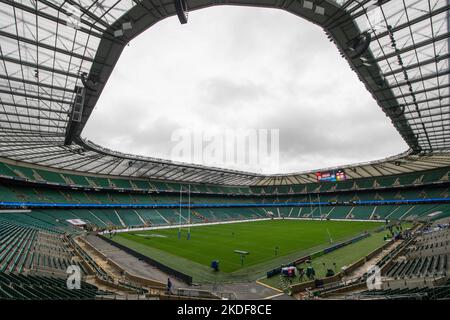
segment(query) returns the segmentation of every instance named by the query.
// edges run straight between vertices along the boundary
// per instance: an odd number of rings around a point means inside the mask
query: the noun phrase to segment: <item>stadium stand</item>
[[[21,220],[8,216],[8,220],[4,219],[4,215],[0,215],[0,272],[42,272],[54,274],[64,274],[68,266],[74,264],[83,269],[85,268],[74,260],[74,255],[59,227],[54,228],[44,223],[35,223],[36,219],[26,218]]]
[[[354,181],[310,183],[288,187],[278,186],[251,187],[219,186],[195,184],[191,184],[191,193],[214,194],[244,195],[248,194],[257,195],[274,195],[305,194],[330,193],[338,191],[373,190],[384,190],[388,188],[401,189],[405,192],[404,188],[409,186],[414,187],[441,184],[449,181],[449,167],[406,174],[394,175],[387,177],[354,179]],[[186,192],[189,185],[185,184],[132,179],[90,176],[72,173],[64,173],[41,169],[35,169],[24,165],[20,166],[0,162],[0,177],[7,179],[31,182],[50,185],[71,186],[109,190],[149,191],[153,190],[161,192],[178,193],[181,189]]]
[[[407,298],[408,295],[412,298],[430,298],[431,295],[436,298],[443,299],[447,297],[449,293],[448,286],[450,279],[450,266],[449,262],[450,254],[449,246],[450,240],[450,230],[447,224],[436,227],[421,230],[414,236],[399,250],[394,254],[387,258],[380,264],[381,268],[381,288],[374,289],[358,293],[357,296],[362,298],[370,296],[375,296],[379,298],[392,299],[394,295],[400,298]]]
[[[409,288],[397,289],[375,290],[370,290],[362,292],[358,296],[359,299],[385,299],[394,300],[398,299],[405,300],[446,300],[450,298],[450,285],[446,285],[430,288],[425,287],[423,288]]]
[[[80,290],[71,290],[67,288],[66,279],[47,276],[29,275],[25,275],[10,273],[6,273],[0,272],[0,299],[10,300],[63,300],[67,299],[74,300],[91,300],[100,295],[108,295],[112,293],[100,290],[95,286],[86,282],[82,281]]]
[[[191,194],[191,207],[197,209],[197,215],[192,216],[192,222],[199,222],[262,217],[267,217],[267,211],[271,211],[275,216],[338,219],[404,219],[408,220],[419,219],[435,219],[449,216],[449,205],[441,202],[448,200],[448,188],[445,182],[426,186],[409,187],[395,192],[391,189],[375,190],[359,190],[321,193],[312,195],[292,194],[270,194],[278,188],[272,188],[257,195],[253,192],[239,195],[214,195],[201,193]],[[66,186],[39,186],[26,183],[11,183],[10,179],[5,179],[0,186],[0,201],[9,202],[19,202],[16,208],[30,208],[40,213],[41,218],[51,223],[58,219],[83,218],[97,227],[131,227],[148,225],[175,224],[180,220],[176,210],[179,205],[179,197],[165,191],[148,193],[152,190],[139,191],[134,189],[125,192],[113,189],[99,190],[88,188],[81,190],[75,190]],[[61,210],[37,209],[34,204],[48,204],[53,207],[61,205]],[[155,211],[147,207],[156,204],[171,205],[174,210],[161,208]],[[19,171],[18,167],[7,166],[3,173]],[[22,170],[24,175],[32,176],[36,170]],[[108,205],[114,208],[98,208],[94,205]],[[134,205],[133,209],[122,208],[123,205]],[[434,174],[434,178],[441,177],[443,170],[438,174]],[[300,207],[289,206],[290,203],[298,203]],[[214,205],[225,204],[222,208],[214,208]],[[209,210],[203,210],[201,206],[211,206]],[[251,204],[256,207],[244,207],[245,204]],[[143,216],[136,210],[144,210]],[[50,176],[45,174],[40,171],[40,176]],[[277,203],[288,206],[276,206]],[[77,208],[82,204],[85,208]],[[417,181],[411,178],[407,181]],[[235,208],[240,208],[238,213]],[[416,201],[412,205],[410,201]]]

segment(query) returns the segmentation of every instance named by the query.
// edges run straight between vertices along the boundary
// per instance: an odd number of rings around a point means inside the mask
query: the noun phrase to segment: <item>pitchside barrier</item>
[[[304,256],[284,266],[273,269],[267,272],[267,278],[280,274],[282,267],[286,267],[295,266],[301,264],[305,262],[329,253],[333,251],[346,246],[350,244],[354,243],[370,236],[370,233],[365,232],[351,239],[332,246],[316,252],[310,255]]]
[[[113,241],[102,235],[98,234],[97,236],[101,238],[110,244],[116,247],[145,262],[178,279],[190,285],[193,281],[192,277],[157,261],[134,250],[130,248],[118,243]]]

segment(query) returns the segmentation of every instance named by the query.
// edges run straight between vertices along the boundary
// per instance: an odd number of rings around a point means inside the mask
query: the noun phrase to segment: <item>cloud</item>
[[[278,10],[254,8],[220,6],[190,13],[190,22],[182,27],[175,17],[168,18],[143,33],[126,47],[82,135],[110,149],[169,159],[173,145],[171,134],[179,128],[191,128],[209,133],[219,133],[226,128],[272,128],[280,130],[280,161],[279,172],[270,172],[273,168],[257,166],[243,168],[238,165],[230,165],[229,168],[269,173],[286,173],[373,160],[402,152],[408,148],[390,122],[335,47],[326,37],[322,29],[293,15]]]
[[[264,85],[254,83],[254,82],[248,79],[241,81],[233,81],[233,79],[216,77],[214,78],[207,79],[199,83],[197,88],[200,95],[200,99],[204,99],[203,103],[209,104],[213,108],[217,108],[223,106],[229,106],[245,102],[255,102],[265,97],[267,91]]]

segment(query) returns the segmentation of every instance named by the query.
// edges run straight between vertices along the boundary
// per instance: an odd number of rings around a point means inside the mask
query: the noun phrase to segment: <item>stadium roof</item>
[[[176,13],[174,1],[128,0],[62,0],[20,1],[0,0],[0,157],[47,166],[94,173],[188,181],[233,184],[278,184],[307,182],[309,173],[269,176],[124,154],[108,150],[81,138],[83,129],[124,47],[132,39],[159,21]],[[361,177],[414,171],[449,165],[450,137],[450,67],[449,24],[450,0],[342,0],[288,1],[266,0],[231,0],[225,4],[279,8],[304,18],[322,27],[404,139],[410,148],[409,153],[369,164],[349,166],[356,169],[349,177]],[[213,0],[187,0],[189,11],[220,4]]]

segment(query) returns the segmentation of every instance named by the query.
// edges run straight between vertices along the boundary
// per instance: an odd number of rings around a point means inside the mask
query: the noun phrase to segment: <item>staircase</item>
[[[194,216],[205,222],[208,222],[209,220],[198,212],[193,210],[191,211]]]

